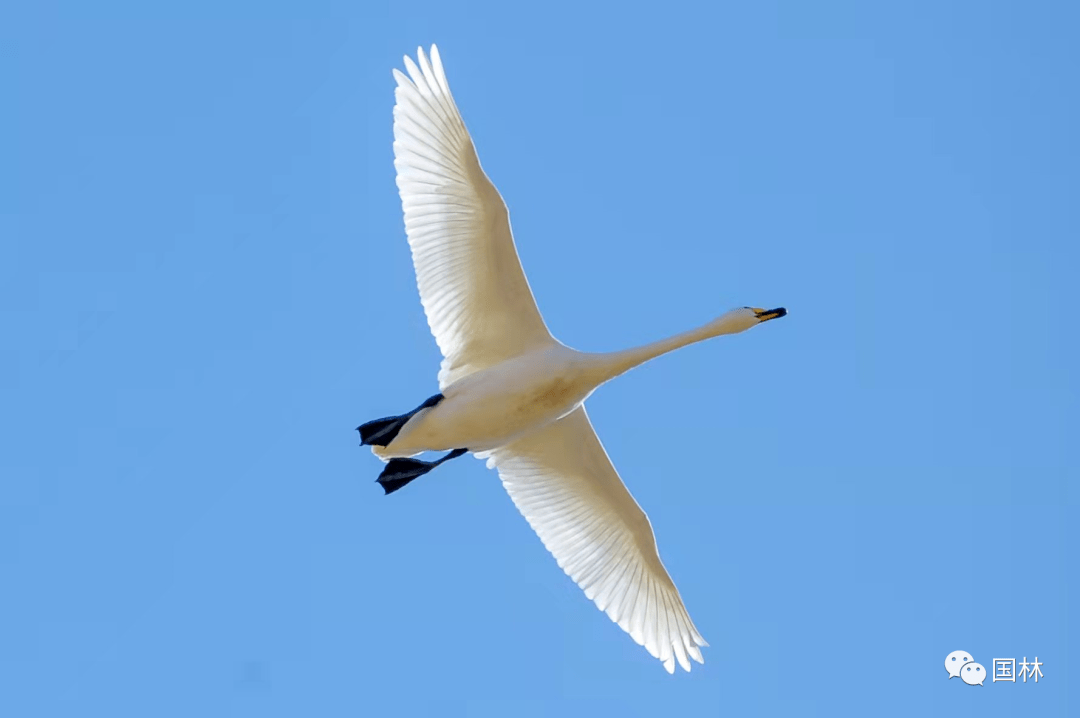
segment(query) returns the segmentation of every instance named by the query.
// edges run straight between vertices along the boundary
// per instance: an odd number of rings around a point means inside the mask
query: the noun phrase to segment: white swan
[[[420,296],[432,331],[444,357],[438,378],[441,391],[407,414],[371,421],[359,427],[362,442],[387,464],[379,480],[388,494],[445,461],[470,451],[496,468],[511,498],[558,563],[596,605],[673,673],[675,660],[687,671],[690,657],[703,664],[700,647],[708,645],[693,625],[675,586],[661,562],[649,520],[623,484],[592,427],[582,402],[601,384],[653,358],[707,338],[739,332],[787,313],[785,309],[738,308],[699,328],[640,348],[611,353],[585,353],[570,349],[552,337],[540,315],[518,259],[505,204],[483,170],[451,94],[437,48],[432,45],[430,59],[419,48],[417,61],[404,57],[409,77],[395,69],[394,147],[397,178]],[[408,458],[425,451],[451,451],[432,463]]]

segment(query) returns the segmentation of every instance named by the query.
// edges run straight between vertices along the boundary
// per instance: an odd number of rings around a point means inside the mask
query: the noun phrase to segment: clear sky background
[[[1076,715],[1078,698],[1077,285],[1080,202],[1078,5],[1064,2],[465,3],[461,2],[149,3],[8,3],[0,13],[0,437],[0,714],[7,716],[237,716]],[[544,317],[561,341],[584,350],[620,349],[694,326],[736,305],[787,306],[788,318],[667,356],[600,389],[587,405],[603,443],[656,529],[662,555],[710,649],[692,673],[672,676],[594,607],[560,571],[482,462],[462,458],[387,498],[374,482],[382,465],[356,441],[359,422],[409,409],[435,391],[439,356],[417,298],[391,163],[392,66],[435,41],[484,165],[510,205],[520,253]],[[952,650],[1043,662],[1041,682],[970,687],[947,677],[942,661]]]

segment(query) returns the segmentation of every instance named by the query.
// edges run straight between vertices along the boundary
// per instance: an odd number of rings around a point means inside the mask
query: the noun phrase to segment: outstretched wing
[[[497,467],[500,477],[512,500],[563,569],[607,615],[664,664],[669,673],[674,671],[675,660],[689,672],[688,656],[703,664],[700,647],[708,645],[694,626],[676,588],[661,561],[650,522],[622,482],[600,442],[582,405],[561,420],[491,453],[489,463]]]
[[[442,389],[469,373],[500,363],[553,340],[537,308],[514,246],[507,209],[500,195],[482,169],[470,137],[452,97],[436,46],[432,46],[430,62],[421,48],[418,52],[419,67],[410,57],[403,58],[409,77],[395,69],[394,138],[395,166],[420,296],[433,334],[444,357],[438,380]]]

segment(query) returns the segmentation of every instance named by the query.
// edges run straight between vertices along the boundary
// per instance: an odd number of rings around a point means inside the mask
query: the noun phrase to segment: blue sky
[[[1076,712],[1078,343],[1074,310],[1080,233],[1076,5],[1067,3],[395,3],[121,3],[9,3],[0,13],[0,237],[0,476],[0,714],[13,716],[718,715],[1065,715]],[[587,404],[602,441],[655,527],[664,560],[710,648],[691,674],[670,675],[591,605],[557,567],[482,462],[460,459],[387,498],[373,482],[382,465],[357,444],[357,423],[410,408],[434,392],[439,356],[418,302],[393,179],[391,67],[436,41],[484,165],[510,205],[521,257],[547,323],[563,342],[586,351],[624,348],[694,326],[736,305],[787,306],[787,319],[667,356],[600,389]],[[942,661],[951,651],[1042,661],[1042,681],[969,687],[947,677]]]

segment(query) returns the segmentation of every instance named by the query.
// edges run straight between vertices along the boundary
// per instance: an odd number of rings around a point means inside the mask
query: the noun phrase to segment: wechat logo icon
[[[949,678],[960,677],[965,684],[972,685],[982,685],[986,677],[985,667],[974,661],[970,653],[963,651],[954,651],[945,658],[945,668],[949,674]]]

